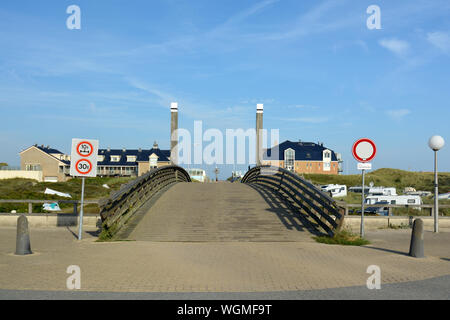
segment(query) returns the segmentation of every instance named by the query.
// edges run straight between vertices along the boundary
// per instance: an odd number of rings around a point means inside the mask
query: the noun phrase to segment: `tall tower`
[[[262,132],[263,126],[263,104],[257,104],[256,117],[256,165],[259,166],[261,165],[262,148],[262,144],[263,130]]]
[[[178,146],[177,148],[178,140],[178,131],[177,133],[178,127],[178,103],[174,102],[172,103],[171,104],[171,147],[170,158],[171,164],[176,165],[178,164],[178,158],[177,160],[178,152]]]

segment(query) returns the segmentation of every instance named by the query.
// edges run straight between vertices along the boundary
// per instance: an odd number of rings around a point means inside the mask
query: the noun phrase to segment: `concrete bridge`
[[[190,181],[189,175],[183,168],[176,166],[168,166],[154,170],[130,183],[101,203],[101,214],[103,222],[103,231],[101,237],[105,239],[127,239],[155,241],[203,242],[218,241],[300,241],[311,238],[311,235],[333,234],[342,224],[344,213],[329,196],[298,176],[284,169],[261,166],[251,169],[242,180],[242,183],[236,182],[195,183]]]

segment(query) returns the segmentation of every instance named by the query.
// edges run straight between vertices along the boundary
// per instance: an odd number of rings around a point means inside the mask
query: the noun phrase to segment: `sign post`
[[[98,140],[86,139],[76,139],[72,139],[71,164],[70,171],[70,175],[74,177],[82,177],[81,204],[80,213],[78,238],[80,241],[82,237],[83,217],[84,196],[85,182],[85,177],[96,177],[97,173],[97,168],[98,146],[99,145]]]
[[[356,141],[352,148],[352,153],[355,159],[359,162],[357,166],[358,170],[362,170],[362,189],[361,212],[360,237],[364,237],[365,234],[364,229],[364,215],[365,193],[365,171],[372,168],[370,161],[375,157],[376,151],[376,147],[373,141],[367,138],[363,138]]]

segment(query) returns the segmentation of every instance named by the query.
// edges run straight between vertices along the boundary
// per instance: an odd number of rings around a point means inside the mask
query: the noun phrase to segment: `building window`
[[[153,154],[149,156],[149,159],[150,169],[158,167],[157,166],[158,157],[154,154]]]
[[[104,160],[104,155],[98,155],[98,162],[103,162]]]
[[[285,150],[285,155],[284,153],[285,159],[285,167],[286,169],[291,171],[294,169],[295,157],[295,152],[293,149],[289,148],[290,149]]]
[[[40,164],[26,164],[26,171],[42,171]]]
[[[137,157],[135,156],[127,156],[127,162],[136,162]]]

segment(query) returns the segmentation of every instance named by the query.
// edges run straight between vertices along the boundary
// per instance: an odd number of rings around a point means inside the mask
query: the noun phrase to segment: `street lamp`
[[[435,135],[430,138],[428,142],[429,147],[434,151],[435,155],[435,165],[434,169],[435,179],[435,189],[434,210],[434,232],[438,234],[438,183],[437,162],[437,151],[438,151],[444,146],[445,142],[443,138],[441,136]]]

